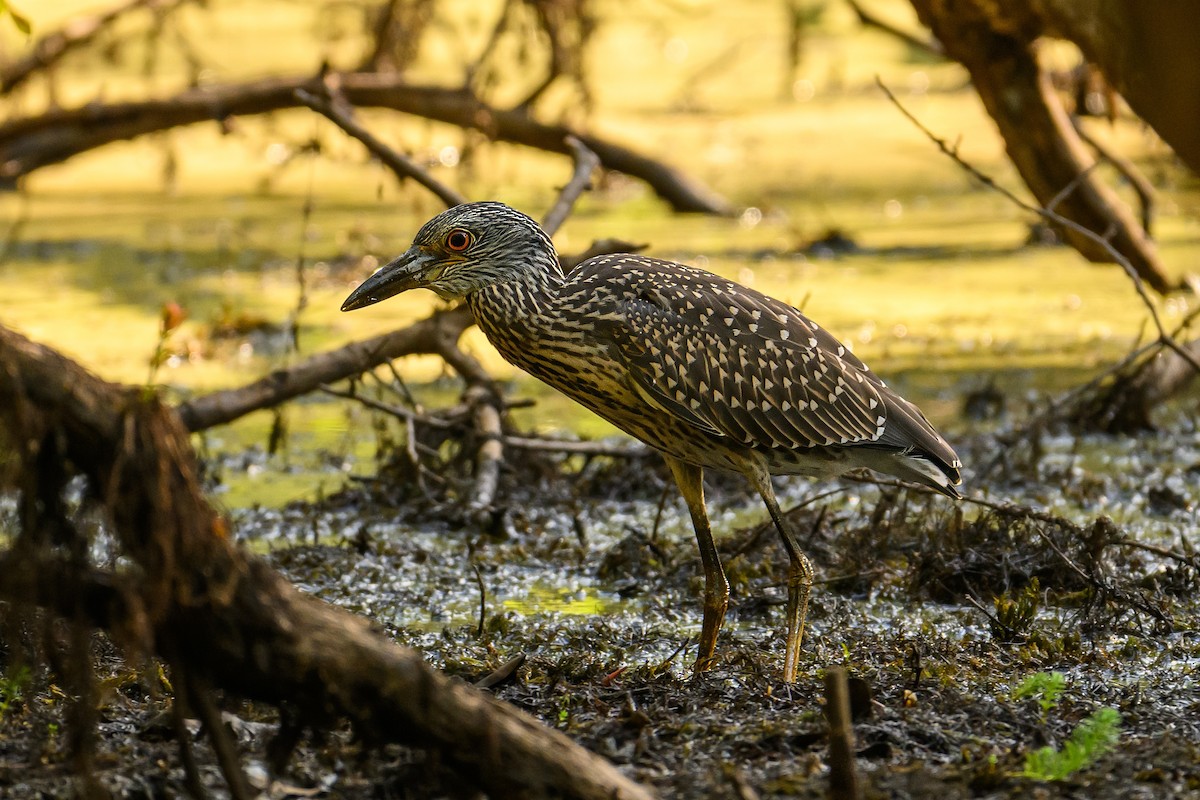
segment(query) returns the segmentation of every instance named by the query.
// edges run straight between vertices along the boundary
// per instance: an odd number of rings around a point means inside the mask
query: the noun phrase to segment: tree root
[[[434,671],[414,653],[383,638],[364,620],[301,594],[271,569],[234,545],[226,522],[203,498],[187,431],[178,416],[143,389],[105,383],[56,352],[0,327],[0,425],[26,479],[24,490],[36,489],[40,497],[60,496],[73,471],[85,477],[91,495],[109,517],[122,555],[138,568],[116,574],[91,568],[68,584],[68,573],[47,568],[4,569],[0,577],[4,598],[32,604],[58,599],[57,614],[82,606],[91,622],[113,628],[140,631],[134,638],[171,663],[185,664],[189,679],[251,699],[297,707],[313,719],[347,718],[366,737],[434,749],[490,793],[534,797],[649,798],[651,793],[627,779],[606,762],[520,712]],[[27,539],[40,520],[27,516],[20,538],[29,544],[2,554],[9,567],[13,559],[50,558],[48,550]]]

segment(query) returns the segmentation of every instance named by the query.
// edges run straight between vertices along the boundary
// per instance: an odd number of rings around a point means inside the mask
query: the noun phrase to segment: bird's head
[[[417,233],[411,247],[399,257],[382,267],[351,293],[341,307],[342,311],[359,309],[413,288],[429,288],[445,299],[460,298],[491,285],[534,277],[560,270],[552,241],[534,220],[509,206],[495,202],[479,202],[456,206],[432,218]]]

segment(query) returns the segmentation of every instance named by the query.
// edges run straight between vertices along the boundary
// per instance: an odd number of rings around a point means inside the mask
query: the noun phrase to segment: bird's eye
[[[470,233],[461,229],[455,229],[450,232],[445,240],[447,248],[455,252],[461,252],[466,250],[470,245],[472,241],[472,237]]]

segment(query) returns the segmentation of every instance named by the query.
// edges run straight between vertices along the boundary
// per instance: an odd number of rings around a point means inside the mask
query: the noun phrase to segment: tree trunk
[[[1050,34],[1071,40],[1080,47],[1087,59],[1098,67],[1139,116],[1148,123],[1196,173],[1200,174],[1200,57],[1197,35],[1200,30],[1200,2],[1193,0],[1149,3],[1138,0],[1030,0],[1046,23]]]
[[[1094,159],[1074,129],[1061,102],[1037,62],[1035,38],[1043,32],[1043,21],[1023,2],[999,5],[985,0],[911,0],[923,23],[930,27],[948,55],[964,65],[989,115],[996,121],[1010,157],[1039,204],[1107,239],[1130,264],[1143,281],[1161,294],[1180,288],[1181,284],[1166,273],[1154,247],[1131,212],[1093,172]],[[1111,262],[1112,254],[1096,242],[1068,229],[1064,233],[1073,247],[1092,262]]]

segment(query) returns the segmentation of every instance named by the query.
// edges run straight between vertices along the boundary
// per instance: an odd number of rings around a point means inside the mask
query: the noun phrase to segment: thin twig
[[[441,429],[449,429],[461,426],[459,422],[417,412],[397,405],[384,402],[356,393],[339,390],[326,384],[322,384],[319,388],[322,392],[335,397],[353,400],[369,408],[398,417],[402,419]]]
[[[961,502],[976,505],[998,511],[1004,514],[1031,519],[1046,523],[1065,527],[1073,531],[1081,530],[1078,525],[1070,521],[1046,512],[1042,512],[1027,506],[991,501],[979,497],[963,496]],[[876,479],[868,475],[858,475],[848,474],[843,477],[857,482],[873,484],[882,487],[900,488],[941,496],[936,491],[924,486],[886,479]],[[1033,530],[1045,541],[1066,564],[1089,584],[1094,582],[1093,578],[1067,555],[1044,531],[1034,525]]]
[[[1153,186],[1132,162],[1090,135],[1083,124],[1078,114],[1072,114],[1070,118],[1075,131],[1082,141],[1095,150],[1099,158],[1111,164],[1129,183],[1138,197],[1141,210],[1141,224],[1148,237],[1151,233],[1155,199]]]
[[[1116,546],[1127,547],[1141,550],[1169,559],[1176,561],[1195,570],[1200,571],[1200,559],[1162,547],[1125,538],[1110,542]]]
[[[574,136],[568,135],[564,140],[571,151],[574,161],[574,169],[572,177],[561,190],[556,201],[543,218],[541,226],[546,233],[551,236],[558,230],[569,215],[575,203],[584,191],[589,187],[592,173],[600,164],[600,159],[594,152]]]
[[[1055,224],[1073,231],[1101,247],[1126,273],[1152,320],[1161,343],[1179,355],[1200,374],[1200,361],[1177,342],[1166,330],[1141,278],[1129,260],[1105,237],[1072,220],[1054,212],[1028,203],[965,160],[958,154],[956,146],[952,147],[943,139],[937,136],[911,113],[877,75],[876,83],[899,111],[943,153],[978,181],[1005,197],[1019,208],[1037,215]]]
[[[973,588],[968,587],[969,591],[964,596],[967,601],[984,615],[991,625],[998,631],[1003,631],[1009,628],[1009,626],[1005,626],[975,595]]]
[[[476,634],[477,639],[482,638],[484,632],[487,606],[486,599],[487,599],[486,588],[482,575],[474,559],[473,552],[469,555],[469,562],[472,569],[480,594],[479,609],[479,615]]]
[[[658,535],[666,504],[672,487],[669,484],[664,486],[657,505],[656,512],[649,539],[651,543],[657,542]]]
[[[755,547],[767,532],[774,529],[773,522],[769,519],[757,527],[749,539],[737,548],[727,561],[728,563],[744,555]],[[788,517],[797,511],[825,498],[845,491],[845,487],[837,487],[805,499],[785,512],[784,517]]]
[[[640,445],[622,446],[598,442],[512,436],[502,434],[501,439],[504,446],[523,450],[561,453],[569,455],[602,456],[617,458],[639,458],[651,454],[650,449]],[[454,418],[469,410],[467,406],[443,411],[441,416],[424,413],[402,406],[374,399],[359,393],[341,390],[324,383],[319,388],[322,392],[331,396],[354,401],[368,408],[398,417],[408,423],[424,425],[444,430],[463,427],[463,420]],[[533,404],[528,400],[519,399],[514,401],[501,403],[505,410],[524,407]]]
[[[1045,204],[1044,210],[1050,212],[1054,212],[1060,204],[1074,193],[1101,164],[1100,160],[1096,160],[1086,168],[1078,172],[1073,179],[1069,182],[1053,196],[1049,202]]]
[[[396,366],[394,361],[388,361],[386,365],[391,373],[395,384],[388,384],[377,377],[373,370],[369,373],[382,385],[388,386],[394,391],[398,391],[401,397],[414,409],[419,410],[419,406],[402,376]]]
[[[350,106],[343,100],[335,106],[332,90],[329,97],[321,97],[305,89],[295,89],[295,96],[308,107],[328,118],[349,135],[362,143],[369,151],[394,173],[399,180],[410,178],[431,191],[449,207],[467,203],[467,198],[439,181],[414,162],[385,144],[352,118],[340,105]]]
[[[847,0],[848,5],[855,13],[861,25],[865,27],[874,28],[893,36],[910,47],[945,60],[946,55],[940,43],[932,39],[923,39],[896,26],[887,22],[867,11],[855,0]]]
[[[300,320],[309,303],[305,266],[307,261],[306,250],[308,234],[315,205],[314,192],[316,161],[310,159],[307,188],[302,210],[299,240],[294,269],[297,287],[296,305],[292,311],[288,325],[289,329],[290,339],[285,358],[300,352]]]

